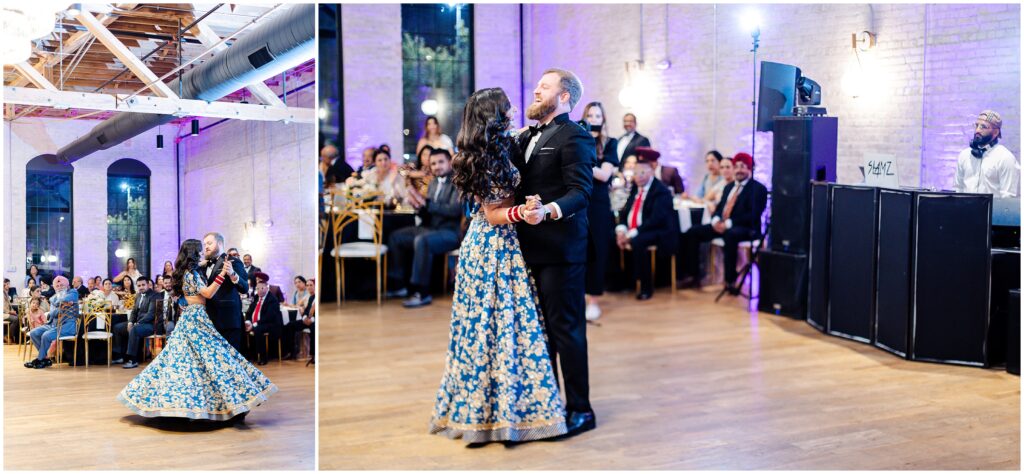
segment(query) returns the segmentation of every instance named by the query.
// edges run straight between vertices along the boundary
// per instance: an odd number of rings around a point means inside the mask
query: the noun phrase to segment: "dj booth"
[[[808,290],[807,321],[828,334],[868,343],[907,359],[987,367],[1007,363],[1007,346],[1020,336],[1007,332],[1011,289],[1019,288],[1019,200],[999,200],[1006,210],[1017,205],[1016,222],[993,219],[993,197],[989,195],[812,183],[812,206],[827,210],[812,218],[810,273],[825,276],[810,283]]]

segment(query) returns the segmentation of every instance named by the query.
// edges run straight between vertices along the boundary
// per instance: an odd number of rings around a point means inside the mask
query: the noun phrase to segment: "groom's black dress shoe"
[[[642,292],[636,295],[636,299],[642,301],[648,300],[652,297],[652,293],[648,292]]]
[[[582,433],[596,428],[596,418],[594,413],[592,411],[588,412],[569,412],[566,418],[567,433],[556,438],[557,439],[563,439],[575,436]]]

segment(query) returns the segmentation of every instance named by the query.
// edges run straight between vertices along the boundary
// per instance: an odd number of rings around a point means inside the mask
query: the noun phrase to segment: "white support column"
[[[101,42],[123,63],[158,96],[177,99],[179,97],[154,73],[122,43],[100,22],[90,13],[83,11],[75,18],[85,27]]]

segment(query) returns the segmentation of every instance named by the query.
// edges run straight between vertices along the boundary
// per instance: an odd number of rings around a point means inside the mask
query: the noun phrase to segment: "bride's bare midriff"
[[[205,298],[199,297],[197,297],[185,296],[185,299],[189,306],[190,305],[198,305],[205,306]]]

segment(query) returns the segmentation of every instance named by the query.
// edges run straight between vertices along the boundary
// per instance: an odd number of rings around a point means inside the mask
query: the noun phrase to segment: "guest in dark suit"
[[[229,266],[228,277],[220,286],[215,294],[206,301],[206,309],[211,321],[220,334],[237,350],[241,351],[242,329],[242,315],[240,294],[245,294],[249,291],[248,280],[243,263],[237,259],[230,259],[223,253],[224,239],[220,233],[211,232],[204,236],[203,243],[204,259],[200,264],[200,271],[207,280],[207,284],[211,283],[225,265]]]
[[[650,140],[636,131],[637,121],[636,116],[632,113],[626,113],[623,118],[623,127],[626,133],[618,139],[617,150],[619,159],[624,163],[626,158],[635,155],[635,148],[640,146],[651,147]]]
[[[653,176],[667,186],[668,186],[673,194],[682,194],[684,191],[684,185],[680,174],[677,168],[671,166],[663,165],[659,162],[656,161]]]
[[[156,302],[161,296],[150,288],[151,282],[145,275],[136,279],[137,291],[135,298],[135,304],[126,321],[114,325],[114,346],[112,350],[113,358],[112,363],[119,363],[124,362],[123,368],[128,369],[138,367],[140,344],[144,339],[154,333],[154,325],[156,313]]]
[[[244,265],[244,269],[248,278],[248,284],[250,292],[254,292],[256,284],[255,274],[263,270],[259,267],[253,264],[252,254],[244,254],[242,260]]]
[[[291,360],[297,358],[298,352],[296,342],[296,335],[300,335],[304,329],[309,329],[309,353],[310,359],[313,359],[315,352],[315,326],[316,304],[316,280],[312,278],[308,280],[307,288],[309,295],[296,320],[288,322],[283,331],[284,351],[286,360]]]
[[[573,436],[596,427],[596,418],[590,404],[585,311],[585,278],[587,258],[588,212],[593,186],[593,169],[597,164],[594,138],[578,124],[570,120],[568,115],[582,97],[583,87],[578,77],[570,71],[554,68],[545,71],[534,91],[535,100],[526,111],[529,119],[538,121],[536,125],[520,135],[518,140],[519,152],[514,155],[513,162],[521,174],[521,184],[516,193],[515,203],[525,203],[528,197],[540,197],[544,216],[530,217],[524,222],[516,225],[524,258],[535,280],[547,331],[549,350],[553,368],[561,366],[564,381],[562,385],[566,398],[566,414],[567,436]]]
[[[607,136],[606,117],[601,102],[591,102],[584,108],[583,117],[590,127],[590,134],[595,138],[596,152],[596,163],[593,169],[593,187],[588,212],[589,229],[588,236],[588,261],[586,273],[586,320],[596,320],[602,315],[599,303],[605,289],[605,280],[607,272],[607,264],[614,235],[615,218],[612,212],[609,191],[609,182],[614,176],[619,164],[617,152],[618,140]]]
[[[266,334],[270,334],[269,341],[276,341],[281,338],[282,326],[282,315],[279,301],[269,290],[268,275],[261,272],[256,274],[257,281],[256,292],[256,298],[249,307],[245,315],[245,323],[246,331],[252,334],[252,341],[255,351],[255,359],[259,365],[266,365],[268,361],[267,340]]]
[[[444,255],[458,247],[460,226],[463,211],[458,190],[451,182],[452,169],[450,152],[442,147],[432,151],[430,158],[431,173],[436,177],[429,184],[425,198],[427,203],[418,209],[424,225],[404,228],[393,233],[389,239],[389,249],[394,255],[391,274],[398,283],[398,290],[389,293],[389,297],[410,296],[402,305],[407,308],[415,308],[430,304],[432,300],[430,294],[430,282],[432,263],[436,255]],[[408,288],[406,284],[406,275],[410,275],[408,279]],[[407,270],[411,264],[411,274]]]
[[[353,169],[344,159],[339,157],[339,151],[335,146],[327,144],[321,151],[321,158],[323,163],[327,164],[327,170],[324,176],[325,180],[325,185],[329,187],[337,183],[343,182],[354,173]]]
[[[616,228],[616,241],[619,248],[629,252],[633,270],[633,281],[640,280],[640,291],[635,297],[639,300],[646,300],[651,298],[653,291],[650,256],[647,248],[655,244],[659,251],[672,253],[676,249],[678,234],[677,218],[674,212],[671,190],[654,178],[654,167],[660,153],[648,147],[638,147],[636,151],[637,161],[634,171],[634,184],[625,205],[619,215],[619,224]]]
[[[362,155],[362,166],[356,171],[360,176],[365,177],[365,172],[372,170],[375,166],[375,160],[376,148],[372,147],[368,147],[363,150]]]
[[[721,237],[724,241],[724,274],[727,290],[731,294],[735,295],[739,294],[736,265],[739,242],[753,240],[761,238],[761,217],[766,207],[768,191],[765,186],[752,178],[753,160],[749,154],[739,152],[732,159],[735,169],[735,180],[724,188],[721,199],[713,215],[711,224],[693,227],[683,235],[686,254],[684,260],[687,275],[681,283],[682,287],[697,286],[700,278],[698,244]]]
[[[74,276],[72,280],[72,288],[78,292],[81,300],[88,296],[90,292],[88,288],[84,285],[82,277],[78,276]]]

